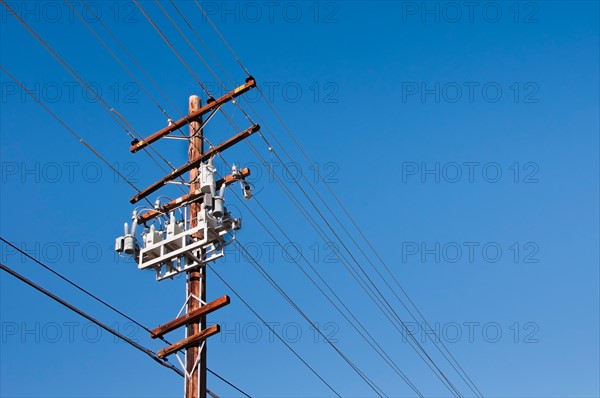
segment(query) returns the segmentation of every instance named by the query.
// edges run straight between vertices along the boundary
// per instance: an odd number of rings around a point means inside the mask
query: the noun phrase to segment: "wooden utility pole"
[[[202,344],[188,348],[186,352],[186,365],[189,376],[185,381],[185,398],[206,398],[207,387],[206,372],[206,362],[207,342],[203,341],[204,346],[200,352]],[[188,302],[187,309],[188,313],[197,309],[202,305],[196,298],[200,298],[202,302],[206,302],[206,267],[204,266],[195,270],[188,272],[187,292]],[[202,119],[189,123],[189,130],[190,136],[188,154],[188,162],[195,162],[204,152],[202,124]],[[204,315],[188,325],[187,335],[192,336],[206,328],[206,316]],[[200,188],[198,167],[190,169],[190,195]],[[190,205],[190,228],[197,227],[197,215],[200,209],[200,204],[196,202]],[[189,98],[189,115],[201,108],[201,98],[194,95]],[[196,367],[199,354],[201,357]]]
[[[126,225],[125,235],[117,238],[115,248],[116,252],[129,254],[127,247],[135,247],[134,253],[139,269],[155,270],[157,282],[187,272],[186,301],[186,313],[150,331],[150,338],[159,338],[185,325],[187,329],[185,338],[157,352],[158,358],[165,358],[182,350],[186,351],[184,398],[207,398],[207,354],[206,339],[220,332],[219,324],[207,328],[206,315],[231,303],[228,296],[223,296],[209,303],[206,302],[206,264],[224,256],[223,247],[235,239],[235,231],[241,228],[241,219],[235,219],[221,208],[219,216],[212,210],[216,203],[222,204],[223,197],[214,196],[215,192],[239,181],[245,182],[250,173],[249,169],[232,168],[232,173],[214,182],[215,170],[207,171],[210,181],[199,181],[203,176],[199,175],[204,162],[245,139],[261,129],[255,124],[204,152],[203,117],[208,114],[208,123],[221,106],[255,87],[257,82],[249,76],[245,83],[217,99],[209,97],[206,105],[202,106],[200,96],[189,96],[188,114],[177,121],[170,121],[168,126],[142,140],[134,139],[131,143],[130,150],[133,154],[189,124],[188,162],[132,197],[130,203],[135,204],[189,171],[190,192],[163,205],[157,200],[154,210],[146,211],[141,214],[133,213],[138,226],[167,213],[174,220],[174,210],[189,205],[189,225],[176,220],[165,229],[159,225],[158,229],[149,228],[151,235],[144,235],[142,247],[138,245],[134,232],[129,233]],[[211,214],[213,222],[209,223],[206,217]],[[207,185],[213,195],[204,191]],[[198,221],[199,213],[203,217]],[[233,232],[232,236],[225,236]]]

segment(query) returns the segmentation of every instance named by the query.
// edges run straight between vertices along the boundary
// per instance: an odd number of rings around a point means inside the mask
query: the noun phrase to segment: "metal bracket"
[[[151,229],[144,237],[144,247],[140,249],[138,269],[145,270],[155,270],[157,282],[172,277],[181,273],[195,269],[224,256],[224,248],[228,243],[224,236],[234,231],[231,240],[235,240],[235,230],[219,222],[208,214],[208,210],[204,209],[198,215],[198,226],[187,229],[184,222],[175,222],[174,217],[167,227],[167,231],[158,231]]]

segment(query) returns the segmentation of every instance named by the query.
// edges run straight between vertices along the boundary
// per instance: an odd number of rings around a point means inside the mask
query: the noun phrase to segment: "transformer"
[[[183,206],[171,209],[168,214],[168,220],[164,222],[162,226],[157,227],[155,223],[146,228],[141,235],[142,247],[138,244],[135,233],[138,222],[138,214],[134,210],[131,232],[125,223],[125,235],[116,239],[115,250],[119,253],[133,256],[138,264],[138,270],[153,270],[156,274],[156,279],[160,281],[203,266],[208,263],[224,256],[224,248],[235,240],[237,230],[241,229],[241,219],[233,218],[224,205],[224,200],[226,184],[223,184],[217,193],[214,175],[216,171],[211,160],[199,166],[200,195],[203,200],[194,223],[188,217],[188,206]],[[251,188],[243,179],[242,190],[246,198]],[[184,218],[177,219],[175,215],[176,210],[180,211]],[[158,199],[154,210],[158,212],[161,207]]]

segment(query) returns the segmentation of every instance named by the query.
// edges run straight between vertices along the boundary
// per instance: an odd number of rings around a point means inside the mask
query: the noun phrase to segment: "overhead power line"
[[[350,256],[374,288],[381,298],[380,300],[387,305],[387,310],[392,312],[400,323],[406,334],[407,328],[396,312],[359,263],[320,211],[308,196],[302,187],[296,182],[299,187],[315,209],[346,250]],[[140,3],[136,1],[135,4],[165,42],[175,54],[179,60],[192,75],[203,90],[210,96],[211,94],[206,87],[200,80],[189,64],[162,31],[156,23],[142,7]],[[456,388],[444,373],[437,365],[416,339],[409,333],[410,336],[419,349],[417,352],[434,373],[449,389],[455,396],[461,396]],[[262,133],[258,133],[272,152],[274,152],[271,146]],[[240,130],[231,119],[227,117],[230,123],[236,130]],[[246,142],[256,154],[257,152],[251,143]],[[185,39],[185,36],[178,27],[178,31]],[[282,160],[277,153],[275,153],[279,160]],[[186,38],[186,42],[190,45],[192,44]],[[159,6],[165,15],[166,14],[163,8]],[[251,120],[245,111],[244,115]],[[415,350],[412,342],[408,341]],[[170,17],[170,21],[174,23]],[[195,53],[201,58],[197,52]],[[241,108],[238,103],[238,107]]]
[[[127,319],[148,332],[151,332],[151,329],[113,306],[81,286],[53,269],[49,266],[26,252],[11,242],[0,236],[0,240],[39,265],[53,274],[84,293],[113,311]],[[207,371],[214,375],[216,377],[247,397],[251,396],[245,392],[222,376],[207,367]],[[172,344],[161,336],[160,339],[167,344]]]
[[[139,344],[115,330],[106,325],[90,315],[64,300],[38,285],[5,265],[0,263],[0,268],[4,271],[35,289],[67,308],[83,317],[115,336],[121,339],[128,344],[152,358],[156,362],[170,369],[181,376],[184,376],[184,373],[173,365],[158,357],[156,353],[149,349]]]
[[[240,393],[248,398],[252,398],[251,396],[244,391],[239,388],[215,372],[213,371],[209,368],[207,368],[207,371],[212,374],[219,379],[228,385],[233,388]]]
[[[48,107],[42,102],[30,91],[25,87],[26,86],[0,64],[0,69],[16,83],[20,86],[20,88],[36,101],[40,105],[55,119],[81,143],[87,148],[106,165],[133,188],[138,192],[141,192],[136,186],[127,179],[109,162],[90,144],[79,135]]]
[[[397,318],[401,322],[402,322],[391,306],[387,301],[387,300],[379,290],[374,283],[369,277],[358,263],[352,254],[347,247],[346,248],[344,244],[345,249],[354,260],[357,265],[361,270],[365,276],[373,286],[377,292],[381,297],[387,306],[393,311]],[[236,59],[240,65],[244,70],[247,74],[249,74],[247,69],[245,67],[241,61],[237,56],[231,47],[226,41],[225,39],[221,34],[216,27],[212,22],[208,16],[205,17],[208,19],[215,30],[219,35],[232,54]],[[375,251],[375,250],[372,246],[368,240],[366,240],[366,237],[358,227],[354,221],[351,216],[348,212],[343,206],[337,197],[333,192],[329,186],[326,181],[322,181],[326,184],[327,187],[335,197],[337,202],[341,205],[344,210],[355,226],[359,231],[363,237],[367,242],[373,251]],[[288,134],[290,134],[305,156],[310,163],[310,160],[304,152],[300,145],[293,136],[283,121],[277,113],[273,106],[272,105],[261,91],[263,98],[268,101],[270,106],[275,114],[276,114],[280,121],[288,131]],[[410,302],[415,308],[420,316],[424,318],[421,313],[418,309],[410,299],[399,284],[395,277],[394,278],[395,282],[406,296]],[[444,348],[450,355],[455,362],[463,373],[465,374],[468,379],[472,383],[471,379],[466,374],[460,365],[449,352],[445,346],[444,347]],[[358,244],[352,237],[347,230],[346,231],[344,227],[345,232],[346,232],[353,242],[358,247],[362,254],[366,256]],[[392,291],[400,301],[404,307],[410,313],[414,320],[414,316],[410,311],[404,304],[398,296]],[[338,221],[337,217],[326,203],[327,208],[334,216],[338,223],[343,226],[339,220]],[[332,230],[338,239],[343,245],[343,243],[340,237],[335,234],[335,232],[331,226],[326,222],[328,227]],[[166,38],[154,23],[150,20],[151,22],[167,42],[169,41]],[[173,21],[168,15],[165,11],[163,7],[159,5],[160,9],[162,10],[172,23],[174,23]],[[236,106],[238,106],[249,120],[251,120],[249,115],[243,110],[239,104]],[[261,133],[261,136],[270,149],[272,148],[271,146],[264,136]],[[382,262],[384,261],[380,259],[382,258],[376,253],[379,259],[386,268],[388,272],[390,272],[386,265]],[[290,155],[288,153],[285,149],[283,146],[281,147],[285,154],[291,159]],[[383,279],[383,277],[376,268],[374,268],[375,270],[382,279]],[[285,165],[282,160],[276,152],[276,155],[281,162]],[[198,79],[197,80],[198,82],[203,88],[204,89],[202,82]],[[275,136],[271,133],[271,134],[275,139],[278,145],[279,143],[279,142]],[[296,183],[298,186],[304,193],[306,196],[306,194],[304,191],[297,182]],[[196,4],[200,9],[203,13],[204,13],[197,1]],[[319,173],[319,177],[323,180],[324,180],[320,174],[318,170],[317,169],[317,173]],[[425,352],[423,348],[421,347],[422,352],[429,357]],[[162,156],[160,157],[167,162],[171,168],[173,168]],[[324,201],[322,197],[317,193],[317,194],[321,200],[322,201]],[[173,46],[169,43],[169,44],[175,52],[176,51]],[[200,55],[197,51],[195,51],[198,56],[202,59]],[[162,108],[156,101],[155,102],[159,108]],[[453,367],[455,366],[450,362],[451,361],[447,358],[446,358],[450,363]],[[209,66],[205,63],[204,63],[206,67],[210,70]],[[312,189],[315,190],[313,186],[308,182]],[[180,59],[185,65],[185,61],[184,60],[180,58]],[[127,122],[123,119],[128,126],[131,127]],[[391,287],[387,283],[386,281],[387,286],[391,289]],[[433,359],[429,358],[432,363],[433,363]],[[457,371],[461,377],[462,377],[461,373]],[[323,216],[319,211],[319,215],[320,214],[322,218]],[[370,262],[372,267],[374,267],[374,265],[369,261]],[[151,95],[145,91],[149,96]],[[448,382],[449,384],[449,381],[450,380],[446,379]],[[182,34],[183,33],[179,30],[180,33]],[[4,68],[2,68],[5,72],[6,72]],[[256,113],[253,109],[252,107],[251,109]],[[120,118],[122,119],[123,118],[119,115]],[[102,40],[97,37],[100,41]],[[104,46],[109,50],[108,47]],[[445,354],[442,353],[444,356],[445,358]],[[172,3],[174,7],[176,6]],[[190,44],[188,40],[188,44],[192,45]],[[122,66],[126,68],[123,64]],[[213,74],[214,76],[214,72],[212,72]],[[208,92],[206,93],[210,95]],[[164,109],[162,109],[163,111],[164,113]],[[378,300],[382,300],[380,299],[378,298]],[[118,62],[118,60],[116,57],[115,60],[116,58]],[[139,4],[138,7],[140,7]],[[222,66],[221,69],[223,69]],[[269,130],[268,130],[269,132],[271,131]],[[313,164],[312,161],[311,164]],[[184,37],[185,39],[185,34]],[[260,120],[260,115],[259,118]],[[231,119],[230,122],[231,124]],[[265,126],[266,128],[266,123]],[[385,278],[384,281],[385,283]],[[438,349],[439,351],[439,346]]]
[[[384,360],[407,384],[419,397],[423,396],[419,390],[390,357],[374,338],[371,334],[333,290],[311,263],[307,260],[304,254],[300,253],[301,257],[327,288],[346,310],[354,320],[354,322],[347,317],[343,312],[307,272],[302,268],[297,259],[290,255],[286,247],[261,220],[247,203],[239,197],[239,196],[234,190],[233,194],[244,206],[256,220],[259,224],[292,259],[301,272],[306,276],[333,306],[349,323],[359,334]],[[256,197],[254,200],[263,211],[266,216],[270,219],[290,243],[290,238],[281,226],[265,208]],[[222,154],[218,154],[224,162],[229,168],[229,164]],[[365,331],[364,335],[356,325],[357,324]],[[365,333],[373,342],[373,343],[366,338]]]
[[[22,83],[18,79],[8,72],[5,68],[0,65],[0,68],[10,77],[16,82],[39,104],[57,120],[59,121],[61,125],[67,129],[77,138],[83,143],[86,142],[76,133],[59,117],[49,108],[36,97],[32,93],[28,92]],[[319,374],[315,372],[313,368],[309,366],[305,360],[282,339],[280,339],[292,353],[296,356],[316,374],[318,378],[327,384],[329,388],[331,388],[329,384],[325,382],[323,378]],[[121,175],[121,178],[134,188],[137,192],[141,191],[132,183],[125,176]],[[102,159],[105,159],[100,155],[101,154],[90,146],[86,145],[86,147],[90,148],[95,155]],[[253,309],[251,311],[264,322]],[[248,304],[245,302],[246,306]]]
[[[319,327],[314,324],[308,316],[281,287],[264,269],[252,255],[247,250],[239,241],[235,243],[239,249],[243,252],[244,256],[255,268],[280,295],[310,324],[312,328],[316,330],[324,339],[350,366],[369,386],[379,397],[387,397],[387,395],[361,370],[326,336],[322,332]]]
[[[60,65],[64,69],[72,76],[85,91],[93,94],[93,97],[98,99],[97,103],[101,106],[104,111],[118,124],[131,139],[137,139],[142,137],[125,118],[113,107],[79,74],[71,66],[65,59],[58,54],[50,44],[46,41],[19,15],[3,0],[0,1],[8,11],[12,13],[17,20],[35,39]],[[158,161],[151,155],[147,149],[143,149],[147,154],[161,169],[163,172],[167,172]],[[156,154],[167,164],[170,165],[170,162],[159,154],[155,148],[149,148]],[[40,102],[29,92],[27,93],[31,96],[39,103]],[[21,87],[27,92],[25,88],[21,83]]]
[[[177,56],[179,60],[183,63],[190,72],[192,68],[189,65],[183,58],[172,43],[166,38],[166,36],[150,16],[142,9],[140,4],[136,3],[138,7],[144,14],[144,15],[159,34],[171,49]],[[157,1],[157,5],[169,20],[175,27],[179,33],[185,40],[186,42],[209,70],[210,68],[192,44],[162,6]],[[370,385],[372,384],[358,369],[355,365],[350,362],[348,362],[353,368],[358,371],[360,376]],[[205,86],[200,83],[199,80],[195,74],[193,74],[194,77],[206,92]],[[343,358],[348,361],[347,357],[342,354]],[[218,77],[211,71],[214,77],[218,79]],[[250,117],[242,110],[247,118]],[[337,351],[337,347],[333,346]],[[234,128],[237,128],[234,123]],[[242,108],[238,105],[240,109]],[[211,146],[210,142],[207,140]],[[375,390],[378,394],[377,390]]]
[[[0,237],[0,240],[39,265],[50,272],[56,276],[90,297],[99,302],[108,308],[114,311],[125,318],[134,323],[138,326],[149,332],[152,331],[146,327],[132,318],[122,312],[113,306],[87,290],[56,271],[39,260],[18,247],[18,246],[5,239],[4,237]]]
[[[261,321],[294,355],[324,384],[338,397],[341,398],[341,395],[310,365],[276,332],[269,323],[264,320],[252,307],[248,302],[244,300],[240,294],[216,271],[214,267],[210,266],[210,268],[212,271],[223,284],[231,290],[236,297]]]
[[[332,195],[348,217],[357,230],[389,274],[390,274],[396,284],[429,328],[429,323],[399,283],[379,254],[365,235],[351,215],[327,182],[317,169],[318,175]],[[200,5],[197,0],[194,0],[196,5],[226,47],[246,74],[250,76],[250,73],[228,42]],[[447,348],[444,343],[440,340],[441,344],[444,349],[452,359],[451,361],[442,353],[475,394],[481,396],[483,396],[478,388],[469,376]],[[309,163],[314,169],[314,164],[310,159],[305,151],[290,129],[280,116],[271,102],[258,86],[259,92],[288,134],[298,147],[303,155]],[[259,120],[264,127],[269,131],[268,125],[259,116]],[[333,215],[337,218],[331,210],[317,192],[317,194]],[[283,146],[282,148],[291,160],[292,159]],[[435,339],[430,336],[432,342],[437,346]],[[277,143],[280,144],[275,135],[271,133]],[[360,248],[348,232],[346,231],[356,245]],[[407,309],[413,318],[415,318],[413,314]],[[422,327],[421,322],[416,322]],[[338,221],[342,227],[344,227],[342,223]],[[454,365],[458,365],[458,370]],[[251,104],[247,104],[252,108]],[[380,275],[384,281],[386,280]],[[399,297],[398,298],[404,306]],[[216,60],[217,63],[221,64]]]

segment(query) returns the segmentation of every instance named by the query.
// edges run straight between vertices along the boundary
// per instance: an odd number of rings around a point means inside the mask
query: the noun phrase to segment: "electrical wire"
[[[280,286],[264,269],[252,255],[247,250],[238,239],[236,245],[255,268],[280,295],[313,327],[337,353],[342,357],[379,397],[387,397],[387,395],[350,360],[336,345],[332,343],[330,339],[326,336],[321,331],[310,319],[306,314],[290,297]]]
[[[309,163],[316,171],[323,182],[334,197],[336,201],[342,208],[353,224],[367,243],[371,249],[376,255],[386,270],[392,277],[394,281],[399,288],[409,301],[410,303],[425,322],[428,327],[431,328],[428,322],[402,287],[396,278],[392,273],[381,257],[359,227],[358,226],[354,219],[331,188],[325,179],[319,174],[318,168],[314,167],[314,163],[310,159],[296,138],[283,120],[267,97],[262,91],[259,86],[256,86],[265,100],[284,128],[296,144]],[[249,77],[250,73],[232,48],[216,26],[208,16],[197,1],[194,1],[196,5],[210,24],[240,66]],[[482,396],[482,394],[472,380],[456,360],[441,340],[440,341],[444,349],[450,356],[459,368],[461,372],[455,369],[462,378],[461,371],[468,380],[463,379],[472,390],[475,389],[473,392]],[[258,117],[261,123],[268,131],[268,125]],[[402,301],[398,298],[414,319],[415,317],[406,307]],[[442,353],[444,356],[453,367],[452,362]],[[327,206],[327,203],[321,198],[322,202]],[[272,134],[278,144],[276,136]],[[435,344],[434,338],[431,338],[432,342]],[[354,241],[350,234],[346,231],[349,236]],[[354,243],[360,248],[360,247],[355,241]],[[220,66],[220,63],[213,57]],[[385,279],[378,273],[385,282]],[[329,209],[334,216],[336,215]],[[286,152],[289,158],[292,158]],[[250,107],[252,110],[252,106],[248,104]],[[368,259],[368,256],[364,256]],[[438,346],[438,350],[441,351]],[[344,225],[340,222],[342,226]],[[285,148],[281,147],[285,150]]]
[[[179,52],[154,21],[145,11],[136,0],[136,5],[155,29],[186,68],[192,75],[205,92],[209,95],[211,95],[205,86],[194,72],[190,66],[181,55]],[[456,397],[461,395],[457,392],[455,388],[445,375],[439,368],[414,337],[415,336],[410,335],[413,340],[428,359],[442,376],[446,382],[448,387],[451,391],[455,391]],[[404,324],[404,323],[398,316],[378,289],[351,253],[349,252],[350,256],[353,258],[357,265],[373,285],[391,310],[396,316],[407,332],[408,330]],[[321,213],[319,213],[324,220],[332,230],[338,239],[339,241],[339,237],[327,222]],[[270,145],[264,136],[259,131],[259,134],[271,149]],[[228,118],[233,127],[239,130],[232,120]],[[340,242],[347,249],[344,243],[340,240]],[[319,210],[315,207],[313,202],[313,206],[318,212]],[[247,142],[248,145],[252,146],[251,144]],[[432,367],[427,363],[430,368]],[[180,33],[182,32],[178,29]],[[305,195],[307,194],[303,191]],[[172,21],[172,19],[168,18]],[[187,41],[190,45],[189,41]]]
[[[303,269],[295,258],[290,255],[294,262],[301,271],[315,286],[333,306],[349,323],[359,334],[384,360],[409,386],[416,393],[421,397],[423,396],[419,390],[402,371],[377,342],[364,326],[327,283],[315,268],[306,258],[301,252],[300,255],[306,263],[319,278],[340,303],[349,313],[354,320],[365,332],[373,341],[372,343],[366,337],[356,326],[331,299],[308,273]],[[246,204],[234,191],[233,194],[245,207],[261,226],[275,241],[281,247],[289,254],[287,249],[275,236],[271,231],[260,219],[254,212],[251,207]],[[255,196],[254,200],[261,208],[265,214],[277,227],[290,243],[290,238],[272,216],[264,207]],[[226,165],[229,166],[229,164],[221,153],[218,154]],[[380,349],[378,350],[373,344],[374,343]]]
[[[151,330],[145,326],[134,319],[125,314],[113,306],[100,298],[86,289],[77,284],[34,257],[18,247],[18,246],[5,239],[5,238],[0,236],[0,240],[20,253],[36,263],[56,276],[90,297],[132,322],[138,326],[151,333]],[[168,344],[172,344],[166,341],[164,341]]]
[[[21,81],[20,81],[0,64],[0,69],[25,91],[32,98],[40,105],[56,120],[80,142],[87,148],[106,165],[135,190],[139,193],[141,191],[132,183],[118,170],[109,162],[90,144],[86,141],[69,126],[49,108],[35,96],[32,92],[27,89]],[[148,203],[152,204],[148,200]]]
[[[247,210],[252,214],[255,219],[295,263],[298,268],[313,284],[330,303],[370,346],[392,369],[395,373],[399,375],[403,380],[419,397],[424,397],[420,391],[398,366],[390,356],[385,351],[359,319],[353,313],[335,292],[318,271],[306,258],[304,254],[300,251],[300,256],[309,267],[348,313],[353,320],[349,319],[348,317],[309,274],[301,267],[297,260],[289,252],[286,245],[282,244],[269,229],[251,209],[248,205]],[[261,208],[266,216],[269,217],[286,239],[291,243],[290,238],[259,201],[256,198],[255,201]],[[363,330],[361,333],[357,325]],[[367,335],[372,341],[367,339]]]
[[[11,242],[0,236],[0,240],[39,265],[64,281],[73,286],[87,295],[128,320],[150,333],[153,331],[143,324],[116,308],[78,284],[56,271],[46,264],[26,252]],[[209,368],[206,370],[247,397],[251,396],[220,375]],[[172,343],[165,339],[163,335],[158,338],[168,345],[172,345]]]
[[[54,59],[58,61],[61,66],[71,75],[86,92],[90,92],[99,100],[98,104],[100,104],[104,111],[108,113],[111,118],[121,127],[130,138],[135,139],[141,138],[141,136],[121,114],[113,107],[95,90],[87,83],[85,79],[74,70],[66,60],[62,57],[24,20],[3,0],[0,1],[8,11],[10,11],[18,21],[36,40],[40,44],[51,54]],[[166,171],[154,157],[145,148],[144,150],[153,161],[160,167],[162,171],[166,173]],[[157,152],[156,149],[151,147],[150,149],[161,157],[161,159],[168,164],[171,164]]]
[[[251,396],[221,376],[215,372],[208,368],[207,367],[207,371],[212,374],[219,379],[242,394],[243,395],[249,398],[253,398]]]
[[[172,105],[175,110],[181,114],[184,112],[169,98],[155,81],[142,66],[125,47],[122,43],[110,30],[102,21],[101,16],[96,14],[95,11],[90,8],[85,0],[82,0],[82,3],[88,11],[92,17],[92,21],[97,21],[100,25],[107,33],[117,44],[132,61],[136,66],[151,83],[161,95],[165,99]]]
[[[402,330],[398,330],[402,336],[409,335],[409,342],[412,341],[411,346],[442,382],[455,396],[460,397],[461,394],[445,374],[439,367],[415,337],[409,330],[405,323],[400,317],[394,308],[380,290],[355,257],[330,223],[320,210],[313,200],[294,178],[294,182],[314,209],[337,239],[364,276],[371,286],[367,285],[367,287],[377,298],[383,307],[378,306],[382,311],[386,310],[398,321],[401,326]],[[284,167],[287,172],[292,175],[287,166],[279,156],[275,150],[271,150],[277,157]],[[253,146],[249,144],[257,156],[266,162]],[[336,256],[341,260],[340,253],[335,251]],[[275,174],[275,179],[279,181],[281,179]],[[280,182],[280,186],[283,190],[284,184]],[[269,142],[265,140],[266,144],[271,148]]]
[[[241,65],[241,61],[238,60],[240,59],[236,57],[236,58],[238,61],[238,63],[239,61]],[[268,143],[264,137],[263,136],[263,140],[264,138],[267,143],[268,145]],[[244,68],[246,71],[246,72],[248,71]],[[281,160],[280,157],[279,159]],[[160,5],[159,4],[159,6],[160,6]],[[161,8],[162,10],[162,7]],[[211,23],[212,25],[212,22]],[[223,39],[224,39],[224,38],[223,37]],[[242,66],[243,66],[243,65],[242,64]],[[200,82],[199,81],[199,83],[200,83]],[[261,134],[261,136],[262,136],[262,135]],[[341,240],[340,239],[340,241],[341,241]],[[364,271],[363,270],[363,272],[364,272]],[[366,276],[366,273],[365,274]],[[368,277],[368,276],[367,275],[367,277]]]
[[[185,40],[192,49],[194,52],[209,71],[213,76],[221,85],[223,88],[224,86],[223,84],[218,77],[198,52],[187,38],[183,32],[179,29],[177,25],[168,14],[160,4],[158,4],[158,5],[163,12],[175,27],[180,34]],[[219,62],[214,56],[210,50],[203,41],[197,33],[193,26],[190,24],[183,14],[177,7],[175,3],[171,0],[170,2],[175,9],[179,15],[190,29],[195,36],[209,53],[213,59],[221,69],[229,78],[232,83],[233,83],[230,76],[229,75]],[[325,296],[334,306],[334,307],[340,311],[338,307],[337,307],[314,281],[306,273],[306,275]],[[318,273],[311,264],[307,262],[311,267],[316,274],[322,279]],[[267,228],[261,222],[261,224],[270,235],[273,236]],[[405,379],[405,380],[411,387],[411,388],[415,389],[411,382]],[[270,215],[265,211],[265,212],[271,219],[274,223],[274,221]],[[226,164],[228,164],[227,163],[221,154],[219,154]],[[256,219],[260,222],[260,221],[256,216],[254,213],[252,213]],[[398,370],[397,365],[395,370],[398,374],[399,368]],[[375,349],[372,344],[367,340],[368,343]],[[400,370],[400,374],[404,379],[404,376]],[[366,339],[361,333],[357,330],[362,337]],[[300,266],[301,265],[297,264],[300,269],[304,272]],[[245,206],[252,212],[249,206]],[[417,389],[414,391],[420,394]],[[350,324],[356,328],[354,324],[352,323]],[[213,146],[209,141],[209,145]],[[244,110],[244,114],[247,115],[245,111]],[[252,107],[250,106],[252,110],[253,111],[254,111]],[[277,225],[280,230],[282,229]],[[382,354],[378,352],[379,356],[380,355]],[[245,205],[243,201],[241,202]],[[343,313],[341,314],[345,317]],[[237,106],[241,108],[239,105]]]
[[[63,126],[73,133],[75,132],[71,129],[48,108],[42,103],[34,97],[39,104],[41,105],[58,120],[60,121]],[[81,142],[89,148],[99,157],[104,161],[100,154],[90,146],[78,135],[74,134]],[[137,192],[141,191],[135,187],[132,183],[119,173],[119,176],[129,183],[131,186],[135,188]],[[19,81],[7,71],[2,66],[2,70],[14,80],[19,83]],[[34,34],[36,38],[43,41],[40,37],[29,29],[28,30]],[[10,9],[10,11],[14,13],[4,1],[0,0],[5,6]],[[21,87],[29,93],[27,94],[33,95],[27,91],[21,82]],[[47,48],[50,52],[54,54],[53,50],[51,48]],[[86,82],[82,86],[89,88]],[[299,357],[306,366],[307,363],[300,357]],[[295,355],[300,356],[296,352],[292,350]],[[146,199],[151,206],[153,204]],[[110,166],[110,164],[105,161],[106,164]],[[323,380],[322,377],[319,376],[320,379]],[[114,109],[110,110],[114,112]],[[127,130],[125,131],[129,134]],[[123,118],[120,115],[118,116]],[[119,172],[115,170],[117,173]],[[288,348],[290,348],[287,344]]]
[[[5,265],[0,263],[0,269],[4,271],[23,282],[59,303],[65,307],[85,318],[115,336],[142,352],[149,356],[158,363],[172,370],[181,376],[185,376],[183,372],[175,367],[167,361],[159,358],[155,352],[139,344],[111,328],[83,311],[57,296],[28,279]]]
[[[220,275],[210,263],[206,266],[208,266],[221,282],[232,291],[232,292],[253,314],[275,335],[295,356],[333,392],[336,396],[341,398],[341,396],[322,376],[299,355],[265,320],[254,310],[228,282],[222,277]]]
[[[460,396],[456,389],[427,353],[422,346],[408,329],[393,307],[387,301],[353,255],[347,248],[333,229],[314,205],[304,191],[305,195],[309,201],[328,225],[340,243],[344,246],[355,263],[374,287],[369,286],[363,277],[355,271],[344,256],[339,251],[335,250],[334,253],[345,266],[348,271],[373,302],[397,330],[402,337],[408,336],[408,343],[442,383],[456,396]],[[303,205],[298,201],[281,180],[280,177],[274,174],[275,179],[278,184],[286,194],[290,200],[302,213],[325,243],[331,241],[316,222],[312,216],[305,210]],[[260,157],[260,155],[252,145],[251,149]],[[398,327],[392,318],[396,319],[400,326]],[[375,292],[379,293],[379,297]]]
[[[158,102],[151,93],[146,90],[146,89],[129,69],[116,55],[108,46],[90,25],[85,18],[83,18],[79,12],[72,5],[68,0],[64,0],[64,2],[73,12],[78,18],[94,36],[102,45],[105,49],[112,57],[115,61],[119,63],[130,77],[137,83],[144,92],[165,116],[170,120],[171,116],[167,112]]]

